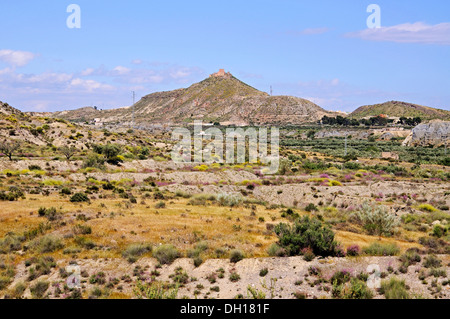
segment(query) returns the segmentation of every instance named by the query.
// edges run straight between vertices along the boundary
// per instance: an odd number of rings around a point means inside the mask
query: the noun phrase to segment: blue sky
[[[153,92],[186,87],[205,78],[220,68],[224,68],[243,81],[267,93],[272,85],[274,95],[293,95],[309,99],[326,109],[351,111],[359,106],[393,100],[400,100],[450,110],[450,2],[445,0],[418,1],[414,0],[363,0],[271,1],[136,1],[60,0],[28,1],[19,0],[0,2],[0,99],[24,111],[52,111],[97,105],[100,109],[130,105],[132,101],[131,90],[136,91],[137,98]],[[81,29],[69,29],[65,22],[70,14],[65,11],[72,2],[81,7]],[[381,29],[368,29],[366,21],[370,14],[366,10],[371,3],[379,5],[381,12]]]

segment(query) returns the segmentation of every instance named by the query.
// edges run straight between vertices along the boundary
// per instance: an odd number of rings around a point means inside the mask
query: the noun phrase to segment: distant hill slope
[[[174,124],[191,123],[195,120],[203,120],[203,122],[218,122],[226,124],[240,124],[244,125],[251,124],[299,124],[316,121],[326,115],[333,115],[310,101],[296,97],[286,96],[271,96],[248,85],[228,73],[222,75],[215,74],[204,80],[194,84],[187,88],[164,92],[159,92],[147,95],[135,104],[134,109],[135,121],[137,125],[154,124]],[[85,108],[72,111],[56,112],[52,116],[70,120],[87,121],[98,118],[105,123],[130,125],[133,117],[133,109],[130,107],[117,109],[98,111],[91,108]]]
[[[16,109],[8,104],[1,101],[0,102],[0,114],[8,116],[11,115],[21,115],[23,114],[20,110]]]
[[[361,106],[349,115],[355,119],[371,116],[377,116],[381,114],[387,115],[391,117],[420,117],[425,120],[440,119],[450,119],[450,111],[443,110],[414,104],[396,101],[391,101],[380,104]]]

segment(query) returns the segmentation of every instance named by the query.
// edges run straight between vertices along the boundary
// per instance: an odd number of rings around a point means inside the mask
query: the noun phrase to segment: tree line
[[[345,117],[339,115],[335,117],[322,116],[324,117],[317,124],[329,125],[352,126],[362,126],[360,125],[369,126],[385,126],[388,124],[394,124],[394,120],[388,118],[384,116],[379,116],[373,117],[366,119],[353,119]],[[405,125],[410,126],[415,126],[421,123],[422,119],[419,117],[409,118],[405,117],[401,117],[395,124]]]

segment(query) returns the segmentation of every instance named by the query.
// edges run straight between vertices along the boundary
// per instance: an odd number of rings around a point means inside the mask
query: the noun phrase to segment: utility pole
[[[271,97],[273,93],[272,86],[270,86],[270,95]]]

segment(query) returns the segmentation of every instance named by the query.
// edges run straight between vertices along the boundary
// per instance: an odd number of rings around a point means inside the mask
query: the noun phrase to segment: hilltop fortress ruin
[[[214,73],[209,76],[210,78],[213,77],[218,77],[231,78],[232,76],[233,75],[229,72],[225,72],[224,69],[220,69],[218,72]]]

